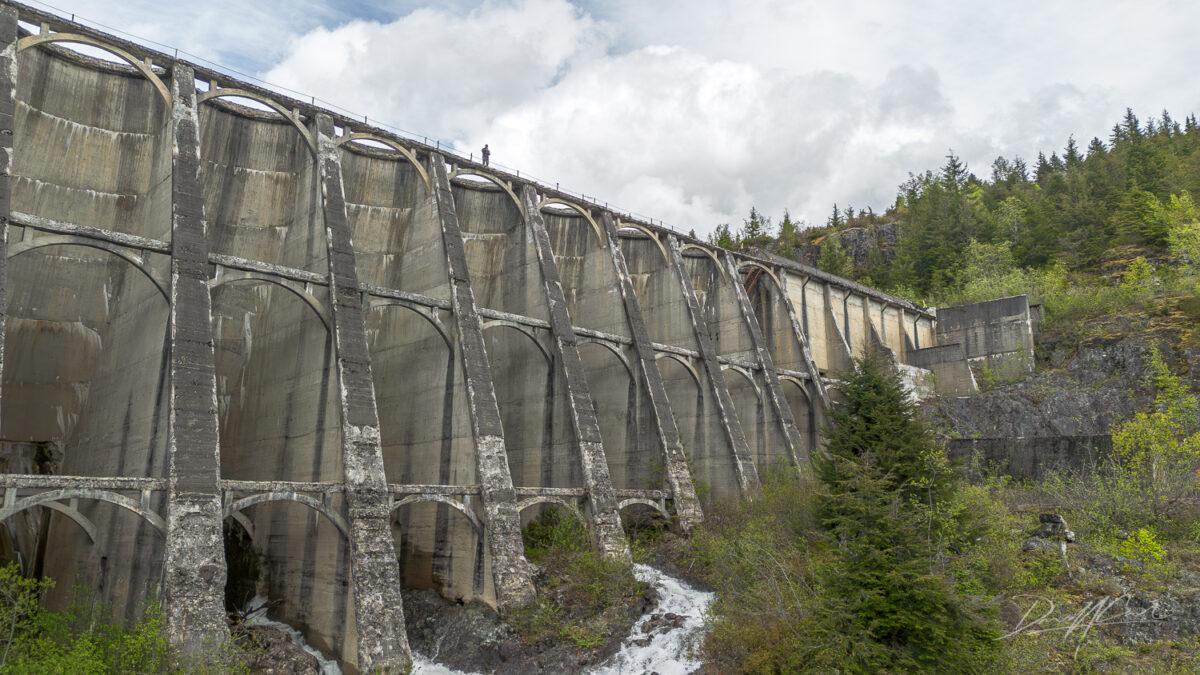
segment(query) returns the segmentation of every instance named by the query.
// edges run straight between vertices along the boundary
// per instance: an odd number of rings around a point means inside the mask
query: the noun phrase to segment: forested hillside
[[[1081,285],[1095,289],[1139,286],[1186,295],[1195,293],[1194,267],[1200,260],[1200,216],[1193,195],[1200,195],[1200,122],[1191,114],[1181,124],[1166,113],[1143,122],[1129,109],[1105,141],[1095,137],[1083,147],[1072,136],[1061,151],[1041,155],[1031,164],[1020,158],[996,157],[987,176],[980,177],[951,152],[942,168],[913,175],[899,187],[896,200],[883,214],[835,205],[825,226],[809,229],[784,214],[777,225],[754,209],[738,230],[720,225],[711,240],[730,247],[764,247],[781,255],[809,260],[821,268],[932,306],[979,300],[1011,293],[1031,292],[1033,302],[1045,302],[1051,319],[1105,310],[1123,299],[1101,292],[1084,298],[1072,297]],[[886,226],[891,237],[871,237],[870,232]],[[865,231],[869,245],[849,250],[851,239],[860,245]]]

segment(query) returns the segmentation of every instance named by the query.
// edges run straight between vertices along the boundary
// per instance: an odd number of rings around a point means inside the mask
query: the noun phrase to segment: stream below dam
[[[638,619],[616,654],[605,662],[583,671],[591,675],[641,675],[648,672],[663,675],[686,675],[698,669],[702,664],[692,655],[703,637],[705,626],[705,616],[714,599],[714,594],[694,589],[682,581],[644,564],[635,564],[634,569],[635,578],[653,587],[658,597],[658,606]],[[319,651],[305,643],[299,631],[286,624],[266,618],[267,599],[258,595],[246,606],[246,624],[271,627],[286,633],[293,642],[318,659],[322,675],[342,675],[337,662],[325,658]],[[480,675],[447,668],[435,661],[437,655],[424,655],[414,652],[413,675]]]

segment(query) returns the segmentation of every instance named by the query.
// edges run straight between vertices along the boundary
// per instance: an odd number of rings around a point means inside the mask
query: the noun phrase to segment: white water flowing
[[[652,613],[639,619],[617,653],[610,660],[587,671],[592,675],[638,675],[649,672],[656,672],[660,675],[687,675],[700,667],[702,663],[693,657],[692,652],[703,634],[705,616],[714,599],[714,594],[697,590],[680,581],[644,564],[635,564],[633,573],[637,579],[651,585],[658,594],[659,604]],[[444,667],[415,652],[413,675],[474,675]],[[660,616],[671,613],[683,619],[678,627],[667,626],[647,634],[641,629],[654,616]],[[648,645],[640,646],[633,641],[650,638]]]
[[[674,614],[684,619],[679,626],[649,634],[650,643],[639,647],[633,640],[646,637],[641,628],[650,618],[645,616],[635,624],[631,635],[627,637],[620,650],[610,661],[591,670],[592,675],[635,675],[648,672],[656,672],[660,675],[687,675],[703,665],[692,654],[704,631],[704,618],[715,597],[713,593],[699,591],[680,581],[644,564],[635,564],[633,573],[641,581],[651,584],[658,594],[659,604],[653,613],[657,615]]]
[[[292,642],[317,659],[322,675],[343,675],[336,660],[326,659],[320,651],[308,645],[299,631],[284,623],[267,618],[268,598],[257,594],[246,605],[244,611],[245,615],[244,624],[250,626],[265,626],[281,631],[288,635]]]

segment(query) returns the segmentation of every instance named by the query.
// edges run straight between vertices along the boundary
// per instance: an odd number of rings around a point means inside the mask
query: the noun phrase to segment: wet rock
[[[282,631],[266,626],[251,626],[237,625],[232,630],[235,639],[247,647],[250,654],[249,666],[252,672],[270,675],[320,675],[320,665],[317,659],[292,641],[290,636]]]

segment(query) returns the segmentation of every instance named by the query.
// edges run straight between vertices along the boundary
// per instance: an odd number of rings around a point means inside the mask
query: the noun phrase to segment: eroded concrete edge
[[[358,665],[361,672],[408,672],[412,659],[405,631],[400,575],[390,523],[390,499],[384,471],[377,410],[353,249],[347,219],[339,153],[332,119],[320,114],[315,120],[322,207],[329,262],[333,327],[340,398],[346,509],[351,552],[350,560],[356,620]]]
[[[475,446],[477,472],[485,521],[485,534],[492,557],[492,573],[499,607],[504,610],[527,604],[536,597],[532,581],[532,567],[525,558],[516,496],[509,467],[491,371],[486,351],[482,327],[471,286],[462,234],[459,225],[444,159],[438,152],[430,153],[430,171],[434,211],[441,228],[452,292],[452,304]]]

